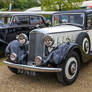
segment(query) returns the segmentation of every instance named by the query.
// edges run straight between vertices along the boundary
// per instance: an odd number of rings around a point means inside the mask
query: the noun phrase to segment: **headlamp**
[[[37,65],[41,65],[42,63],[42,57],[38,56],[36,56],[35,59],[35,64]]]
[[[14,53],[11,53],[10,55],[10,59],[11,61],[15,61],[17,57],[18,56]]]
[[[16,37],[19,41],[21,44],[26,44],[26,43],[28,39],[27,35],[23,33],[21,33],[21,34],[16,36]]]
[[[45,37],[44,38],[44,43],[47,47],[51,47],[54,43],[54,41],[52,37],[51,36],[47,36]]]

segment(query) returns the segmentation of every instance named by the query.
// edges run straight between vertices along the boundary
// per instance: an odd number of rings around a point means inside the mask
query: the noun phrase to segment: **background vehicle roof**
[[[61,13],[61,11],[38,11],[36,12],[31,12],[29,13],[36,14],[50,14]],[[30,12],[25,12],[28,13]]]
[[[61,13],[61,11],[45,11],[33,12],[12,12],[7,11],[3,12],[0,12],[0,15],[41,15],[45,14],[46,15],[50,14],[51,15],[59,13]]]
[[[81,10],[77,10],[65,11],[61,11],[61,13],[86,13],[87,14],[92,13],[92,9],[79,9]]]

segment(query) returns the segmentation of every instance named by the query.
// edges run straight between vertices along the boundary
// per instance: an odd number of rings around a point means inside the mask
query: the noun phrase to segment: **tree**
[[[0,0],[0,8],[9,8],[9,3],[10,5],[11,0]]]
[[[7,9],[8,10],[9,8],[9,6],[12,7],[13,9],[19,9],[19,10],[21,9],[21,10],[23,10],[28,8],[35,7],[35,6],[39,6],[39,4],[37,3],[37,0],[0,0],[0,9],[4,8],[4,9]],[[11,6],[10,5],[11,5]],[[10,9],[11,10],[11,9]]]
[[[53,11],[58,10],[67,10],[78,9],[79,8],[81,4],[84,0],[41,0],[41,6],[42,10],[52,11],[51,10]]]
[[[14,8],[26,9],[29,8],[40,5],[35,1],[37,0],[15,0],[13,7]]]

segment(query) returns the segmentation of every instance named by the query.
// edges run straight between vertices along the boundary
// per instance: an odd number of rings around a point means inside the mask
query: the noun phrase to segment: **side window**
[[[62,24],[63,23],[68,23],[69,21],[69,17],[66,15],[61,15]]]
[[[24,16],[20,15],[19,16],[15,16],[13,20],[14,24],[22,25],[25,24],[29,24],[29,16],[23,15]]]
[[[39,25],[43,24],[43,21],[41,17],[39,16],[30,16],[30,23],[33,25],[41,24]]]
[[[12,16],[4,16],[0,17],[0,24],[11,24],[12,20]]]
[[[88,15],[87,18],[87,25],[88,29],[92,29],[92,15]]]
[[[54,25],[60,25],[61,23],[60,19],[60,15],[54,15]]]

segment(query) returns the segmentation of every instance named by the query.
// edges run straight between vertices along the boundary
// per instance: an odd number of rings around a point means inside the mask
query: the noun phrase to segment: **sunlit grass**
[[[5,65],[3,63],[4,60],[6,60],[6,57],[2,58],[0,58],[0,66],[1,66]]]
[[[0,62],[0,66],[3,66],[4,65],[3,62]]]

